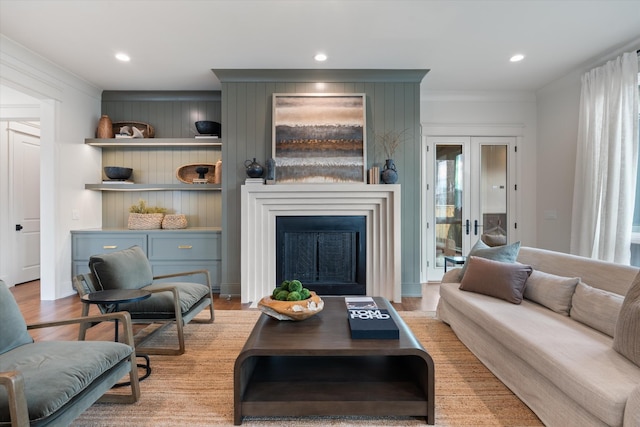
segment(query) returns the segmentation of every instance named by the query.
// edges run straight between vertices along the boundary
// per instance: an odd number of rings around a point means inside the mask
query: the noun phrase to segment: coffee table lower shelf
[[[287,356],[251,356],[244,360],[241,366],[241,389],[239,407],[236,406],[235,425],[241,424],[243,416],[317,416],[340,415],[363,416],[423,416],[432,424],[433,413],[429,413],[428,388],[424,381],[433,373],[428,373],[428,367],[423,358],[415,355]]]

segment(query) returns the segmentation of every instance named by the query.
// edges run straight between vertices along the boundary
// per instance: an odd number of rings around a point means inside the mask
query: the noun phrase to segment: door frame
[[[431,258],[429,252],[434,245],[430,245],[430,231],[428,221],[430,213],[434,210],[433,188],[428,185],[433,181],[428,174],[432,173],[433,158],[434,154],[427,143],[428,137],[515,137],[515,148],[523,144],[524,124],[501,124],[455,123],[447,124],[422,122],[421,127],[421,153],[420,230],[420,279],[422,283],[439,282],[442,278],[442,274],[437,275],[433,272],[429,275],[430,269],[428,263]],[[521,169],[522,156],[516,156],[508,173],[511,185],[516,185],[520,181],[522,168]],[[518,224],[520,207],[522,202],[521,197],[514,197],[509,200],[510,218],[510,224]],[[510,240],[516,242],[519,238],[519,228],[510,229]]]

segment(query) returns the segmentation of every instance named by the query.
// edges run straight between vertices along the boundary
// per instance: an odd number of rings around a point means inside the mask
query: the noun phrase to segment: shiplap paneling
[[[365,78],[342,82],[329,79],[321,85],[313,81],[300,81],[290,69],[285,74],[293,81],[285,81],[281,78],[271,78],[278,72],[261,79],[259,71],[235,78],[233,71],[227,70],[220,74],[215,71],[222,83],[222,119],[225,144],[221,150],[226,166],[223,170],[222,217],[222,275],[221,294],[240,295],[240,189],[246,176],[244,165],[245,160],[255,157],[263,166],[267,158],[272,157],[272,93],[366,93],[367,147],[367,168],[374,166],[382,167],[385,160],[384,151],[373,143],[373,133],[391,130],[402,131],[406,129],[404,142],[394,156],[399,175],[398,183],[402,185],[402,279],[403,295],[408,296],[420,295],[420,186],[420,124],[419,97],[421,76],[417,80],[414,73],[404,82],[404,71],[375,74],[381,81]],[[313,71],[297,70],[302,74]],[[349,72],[350,77],[358,74]]]

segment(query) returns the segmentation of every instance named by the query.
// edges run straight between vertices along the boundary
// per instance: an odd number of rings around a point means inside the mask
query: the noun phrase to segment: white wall
[[[71,254],[70,229],[101,227],[101,193],[84,190],[84,183],[100,180],[101,157],[99,149],[85,146],[84,139],[93,135],[100,113],[101,91],[0,34],[0,85],[10,87],[33,97],[39,101],[39,117],[30,117],[41,121],[41,298],[45,300],[57,299],[74,293],[71,283]],[[6,190],[0,185],[0,205],[10,204]],[[5,114],[10,110],[0,99],[0,113]],[[72,210],[80,211],[80,220],[72,220]],[[10,248],[0,245],[0,260]],[[0,117],[18,119],[22,117]]]
[[[536,199],[536,144],[537,140],[536,129],[536,98],[532,92],[499,92],[489,93],[433,92],[423,89],[421,96],[421,121],[423,128],[423,134],[432,135],[473,136],[518,136],[518,169],[517,173],[518,195],[518,203],[515,215],[518,226],[518,238],[525,246],[536,246],[536,230],[537,222],[535,213]]]
[[[567,75],[549,84],[536,92],[538,123],[538,141],[537,152],[538,162],[537,185],[537,204],[536,211],[539,247],[568,253],[570,249],[570,239],[576,152],[581,82],[582,75],[589,70],[601,65],[624,52],[640,49],[640,38],[618,49],[579,67]]]
[[[570,247],[570,236],[578,122],[578,112],[580,93],[580,73],[574,73],[549,85],[537,92],[538,104],[538,146],[537,153],[539,168],[544,173],[539,173],[537,178],[538,186],[536,213],[538,220],[538,247],[569,253]]]

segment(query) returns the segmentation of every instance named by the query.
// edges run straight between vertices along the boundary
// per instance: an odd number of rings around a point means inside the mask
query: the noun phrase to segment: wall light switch
[[[556,220],[557,218],[557,211],[555,210],[545,210],[544,213],[544,219],[549,220]]]
[[[76,209],[73,209],[72,212],[72,220],[80,220],[80,211]]]

